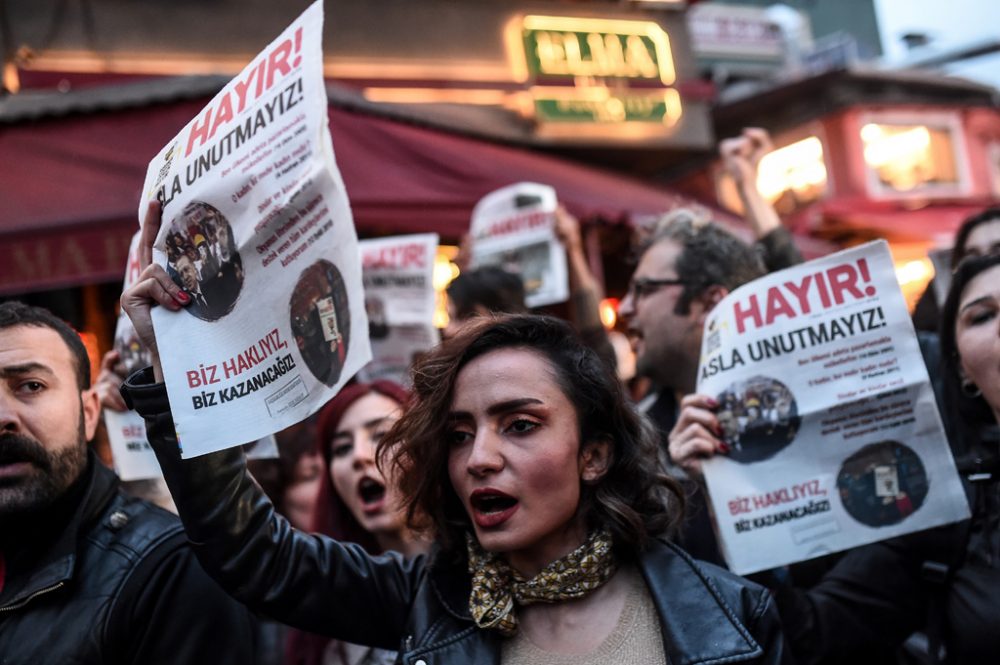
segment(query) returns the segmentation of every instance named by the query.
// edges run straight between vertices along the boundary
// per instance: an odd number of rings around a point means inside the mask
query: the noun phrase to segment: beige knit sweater
[[[650,594],[639,572],[634,568],[625,568],[618,572],[628,577],[628,592],[623,610],[615,627],[603,643],[590,653],[582,654],[562,654],[545,651],[536,646],[521,631],[503,643],[500,665],[665,665],[666,661],[658,616]]]

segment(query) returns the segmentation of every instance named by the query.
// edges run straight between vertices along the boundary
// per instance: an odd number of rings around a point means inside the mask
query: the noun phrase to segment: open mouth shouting
[[[377,513],[383,509],[385,501],[386,489],[385,484],[371,477],[365,476],[358,482],[358,495],[361,502],[362,510],[367,514]]]
[[[626,335],[631,348],[634,354],[639,355],[643,341],[643,335],[641,329],[637,326],[629,326],[627,329]]]
[[[499,526],[508,520],[517,510],[519,506],[518,500],[498,490],[490,488],[474,490],[470,497],[470,504],[473,520],[481,528],[491,528]]]

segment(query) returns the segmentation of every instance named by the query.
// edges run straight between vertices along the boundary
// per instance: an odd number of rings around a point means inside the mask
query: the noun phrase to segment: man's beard
[[[36,512],[49,506],[69,488],[85,468],[87,459],[82,409],[76,445],[66,447],[51,453],[37,441],[25,435],[13,433],[0,434],[0,465],[28,461],[34,468],[28,475],[11,478],[0,478],[0,520]]]

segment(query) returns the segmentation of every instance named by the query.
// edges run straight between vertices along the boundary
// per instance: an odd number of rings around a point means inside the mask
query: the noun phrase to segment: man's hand
[[[767,131],[759,128],[745,128],[740,136],[722,141],[719,148],[724,167],[734,180],[738,194],[743,204],[745,217],[758,240],[766,236],[781,226],[781,221],[773,205],[763,197],[757,187],[758,169],[761,159],[774,148]]]
[[[722,429],[714,413],[719,404],[712,398],[706,395],[693,394],[683,397],[679,418],[668,436],[669,443],[668,449],[671,460],[696,480],[701,477],[703,461],[717,454],[728,454],[729,446],[721,440]]]
[[[152,263],[152,251],[154,242],[160,227],[162,210],[159,202],[151,201],[148,207],[142,229],[138,250],[141,273],[135,282],[122,294],[121,305],[131,320],[141,344],[150,351],[153,362],[154,374],[157,381],[163,380],[159,359],[158,349],[151,319],[151,307],[159,305],[176,312],[191,302],[190,296],[172,281],[162,266]]]
[[[764,156],[773,150],[773,144],[767,131],[760,128],[745,128],[740,136],[723,140],[720,144],[719,151],[725,169],[733,178],[738,187],[749,187],[756,188],[759,163]]]
[[[558,240],[563,244],[567,251],[582,251],[583,244],[579,221],[560,204],[555,211],[555,217],[554,232]]]

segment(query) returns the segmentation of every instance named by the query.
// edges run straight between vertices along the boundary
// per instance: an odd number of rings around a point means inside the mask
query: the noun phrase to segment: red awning
[[[121,278],[129,238],[137,227],[136,208],[148,161],[205,105],[206,98],[111,112],[74,114],[67,117],[0,126],[0,247],[0,295]],[[483,195],[502,186],[523,180],[552,184],[570,211],[583,218],[599,216],[616,222],[637,214],[654,214],[691,201],[680,196],[625,177],[545,155],[331,107],[329,112],[336,155],[350,198],[357,226],[362,234],[434,231],[449,239],[457,239],[467,228],[472,208]]]
[[[962,204],[949,203],[931,204],[919,208],[907,209],[898,202],[875,202],[864,200],[842,198],[825,201],[820,206],[823,228],[828,231],[846,230],[873,233],[885,238],[902,242],[915,241],[950,241],[963,221],[992,203],[988,200],[974,201]]]

